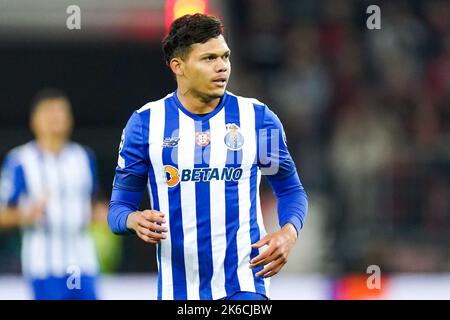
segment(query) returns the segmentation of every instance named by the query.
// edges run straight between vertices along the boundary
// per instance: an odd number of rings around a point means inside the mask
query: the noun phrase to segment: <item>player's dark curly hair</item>
[[[186,58],[191,49],[191,45],[197,43],[206,43],[209,39],[218,37],[219,35],[223,35],[223,24],[219,19],[213,16],[198,13],[193,15],[185,15],[175,20],[171,25],[169,33],[164,39],[162,43],[162,48],[166,64],[169,65],[170,61],[175,57]]]

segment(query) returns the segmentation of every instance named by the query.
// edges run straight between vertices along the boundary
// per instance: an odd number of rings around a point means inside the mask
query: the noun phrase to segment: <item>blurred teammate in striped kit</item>
[[[23,233],[21,258],[22,262],[22,272],[31,285],[35,299],[96,299],[95,281],[99,269],[93,240],[88,233],[88,227],[93,217],[92,211],[94,198],[97,190],[96,165],[92,152],[80,145],[69,140],[73,125],[73,119],[69,100],[64,93],[56,89],[45,89],[38,93],[33,103],[31,113],[31,127],[36,139],[10,151],[4,161],[1,173],[0,188],[1,201],[0,218],[0,227],[7,228],[20,227]]]

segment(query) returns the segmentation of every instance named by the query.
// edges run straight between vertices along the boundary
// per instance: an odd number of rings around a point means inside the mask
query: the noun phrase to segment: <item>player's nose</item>
[[[217,59],[218,61],[216,65],[216,72],[220,73],[221,72],[227,72],[229,67],[228,62],[221,59]]]

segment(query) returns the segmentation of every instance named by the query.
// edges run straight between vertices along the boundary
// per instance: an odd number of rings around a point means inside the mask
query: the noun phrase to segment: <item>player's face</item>
[[[32,129],[37,137],[49,137],[68,138],[72,129],[73,120],[69,105],[67,103],[64,99],[48,99],[42,101],[37,107],[32,118]]]
[[[231,70],[230,55],[230,51],[223,36],[221,34],[219,37],[210,39],[205,43],[201,43],[193,44],[190,52],[184,63],[184,75],[187,82],[188,89],[194,94],[206,100],[211,100],[222,97],[224,94]]]

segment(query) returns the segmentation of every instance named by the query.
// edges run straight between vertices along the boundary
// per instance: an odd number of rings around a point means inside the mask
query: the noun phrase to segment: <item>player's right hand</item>
[[[139,238],[148,243],[154,244],[158,244],[162,240],[166,239],[167,235],[165,234],[168,230],[166,226],[160,225],[165,223],[164,213],[154,210],[145,210],[143,211],[136,211],[132,213],[128,216],[127,223],[127,228],[134,230]]]
[[[28,214],[22,214],[21,217],[20,224],[23,226],[29,226],[35,224],[39,222],[43,216],[45,211],[47,200],[48,199],[44,199],[44,200],[39,201],[32,206],[29,211]]]

